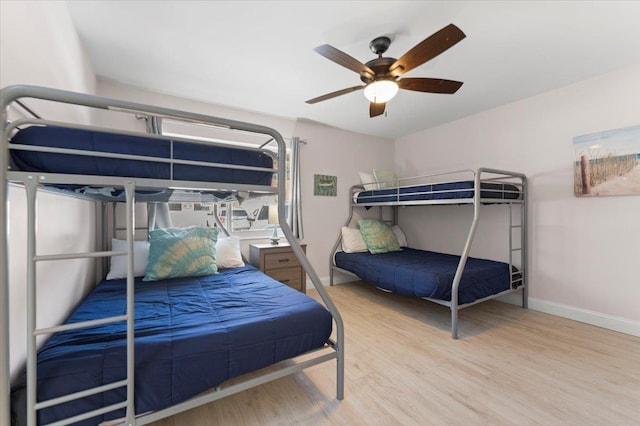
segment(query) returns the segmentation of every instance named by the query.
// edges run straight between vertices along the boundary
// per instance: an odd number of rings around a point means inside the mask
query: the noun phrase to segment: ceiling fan
[[[318,47],[314,49],[317,53],[338,64],[359,73],[361,81],[366,85],[360,85],[332,92],[306,101],[309,105],[363,89],[365,96],[370,102],[370,117],[378,116],[384,113],[387,101],[394,97],[399,89],[433,93],[453,94],[462,86],[463,82],[433,78],[400,78],[403,74],[421,65],[442,53],[466,37],[464,33],[454,24],[449,24],[415,46],[399,59],[382,56],[387,50],[391,42],[390,38],[384,36],[375,38],[369,45],[370,49],[379,57],[364,64],[345,53],[327,44]]]

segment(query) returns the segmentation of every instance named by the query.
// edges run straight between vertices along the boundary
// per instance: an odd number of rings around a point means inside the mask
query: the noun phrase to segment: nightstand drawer
[[[281,244],[277,245],[267,244],[250,244],[250,263],[271,277],[287,285],[304,293],[306,292],[306,274],[301,264],[289,244]],[[301,244],[300,247],[306,254],[306,244]]]
[[[300,267],[301,265],[293,252],[283,252],[281,253],[268,253],[264,255],[264,267],[265,271],[269,271],[275,269],[295,267]]]
[[[301,278],[301,271],[300,267],[296,267],[292,268],[285,268],[273,270],[268,272],[268,275],[277,280],[291,287],[300,291],[303,290]]]

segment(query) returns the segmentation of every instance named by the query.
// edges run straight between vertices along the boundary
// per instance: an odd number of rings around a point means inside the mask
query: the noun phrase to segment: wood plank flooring
[[[384,293],[365,283],[357,282],[328,288],[344,319],[346,343],[345,396],[344,401],[335,400],[335,362],[330,362],[154,423],[155,426],[254,425],[430,425],[640,425],[640,338],[627,335],[494,301],[486,302],[462,310],[459,315],[459,340],[451,340],[449,327],[450,315],[447,308],[426,301]],[[308,294],[318,296],[312,289]]]

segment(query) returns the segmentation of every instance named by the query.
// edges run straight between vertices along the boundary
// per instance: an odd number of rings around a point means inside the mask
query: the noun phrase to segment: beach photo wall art
[[[574,195],[581,197],[614,196],[619,195],[640,195],[640,125],[616,129],[574,137],[573,142],[575,151],[574,174]]]

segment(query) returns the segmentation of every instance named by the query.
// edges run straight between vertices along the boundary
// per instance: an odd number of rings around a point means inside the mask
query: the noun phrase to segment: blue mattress
[[[11,143],[37,146],[86,150],[99,152],[171,158],[171,142],[164,140],[50,126],[46,127],[32,126],[21,130],[11,138]],[[11,149],[11,159],[20,171],[90,175],[132,177],[158,179],[170,179],[170,165],[166,163],[53,153],[17,150]],[[272,168],[273,160],[269,155],[259,152],[239,149],[180,142],[173,142],[173,158],[182,160],[207,161],[228,164]],[[271,186],[273,172],[240,170],[176,164],[173,167],[173,180],[199,181],[262,185]]]
[[[242,268],[226,269],[215,275],[193,278],[183,278],[145,283],[136,278],[135,319],[136,336],[135,359],[136,413],[160,409],[180,402],[230,379],[323,346],[331,334],[332,318],[329,312],[315,300],[270,278],[250,265]],[[126,364],[126,323],[111,324],[55,334],[40,351],[38,357],[38,401],[124,379]],[[102,281],[71,316],[67,323],[123,314],[125,310],[125,280]],[[126,387],[39,411],[39,425],[59,419],[123,401],[126,395]],[[123,410],[81,423],[93,426],[101,421],[125,416]]]
[[[363,191],[358,194],[356,204],[394,202],[419,201],[456,199],[464,199],[473,198],[474,194],[474,181],[460,181],[456,182],[444,183],[425,185],[419,185],[385,189]],[[488,199],[520,199],[522,196],[520,190],[516,186],[508,184],[488,183],[481,183],[481,198]]]
[[[381,254],[336,252],[335,258],[337,266],[355,274],[364,281],[383,289],[406,296],[426,297],[446,301],[451,301],[451,287],[459,261],[459,256],[406,248],[401,251]],[[510,286],[509,264],[500,262],[468,257],[459,287],[459,304],[464,304],[508,290]]]

